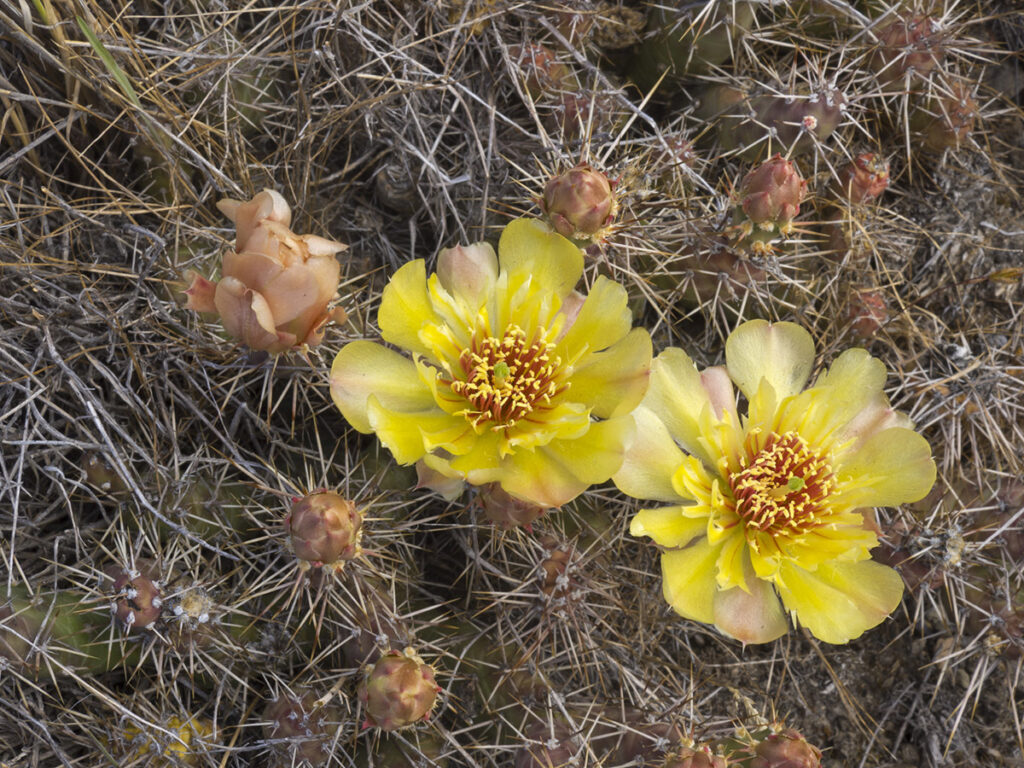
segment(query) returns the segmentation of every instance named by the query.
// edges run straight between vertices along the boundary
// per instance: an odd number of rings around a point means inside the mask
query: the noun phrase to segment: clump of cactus
[[[127,3],[39,0],[5,25],[0,244],[0,426],[0,764],[367,768],[740,767],[1012,762],[1020,751],[1020,712],[1006,702],[1024,651],[1024,501],[1020,492],[1024,350],[1020,248],[1021,26],[1009,0],[689,0],[679,3],[600,0],[254,4]],[[749,380],[726,340],[755,317],[781,330],[799,324],[816,344],[806,386],[838,393],[828,413],[807,409],[806,428],[825,430],[870,390],[876,395],[825,461],[858,454],[875,469],[858,489],[839,471],[863,562],[804,569],[733,557],[728,595],[706,565],[726,568],[730,551],[714,548],[741,524],[708,529],[677,496],[704,486],[732,411],[749,414],[749,439],[776,405],[803,414],[790,351],[755,343],[772,390]],[[757,601],[741,587],[777,593],[785,619],[812,598],[840,617],[846,604],[820,583],[852,564],[893,568],[882,622],[842,649],[820,643],[807,623],[759,648],[722,634],[707,615]],[[878,480],[903,454],[874,451],[868,434],[881,422],[906,431],[912,418],[939,469],[935,492],[910,505],[886,506],[884,496],[907,477]],[[470,370],[479,413],[546,384],[555,401],[515,405],[518,430],[464,416],[465,402],[442,396]],[[630,532],[634,518],[656,527],[674,515],[682,534],[700,530],[701,545],[640,546]],[[370,376],[362,432],[334,408],[328,386],[357,384]],[[633,502],[614,484],[632,455],[657,456],[641,479],[649,499]],[[500,233],[520,218],[556,249],[507,248]],[[520,351],[519,390],[496,362],[506,341]],[[720,478],[710,503],[725,511],[733,485]],[[767,724],[773,712],[789,713],[798,732]],[[796,476],[757,496],[770,506]],[[341,348],[355,349],[347,364],[327,373]],[[669,367],[687,384],[666,392]],[[662,354],[685,349],[692,367]],[[373,343],[373,366],[357,365]]]

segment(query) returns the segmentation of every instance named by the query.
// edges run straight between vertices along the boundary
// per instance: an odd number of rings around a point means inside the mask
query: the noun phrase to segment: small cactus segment
[[[821,751],[809,743],[797,730],[787,729],[781,732],[769,734],[752,748],[753,756],[746,764],[750,768],[821,768]]]
[[[546,218],[558,233],[577,242],[597,242],[607,235],[610,226],[614,220],[618,205],[613,189],[614,183],[603,173],[584,163],[562,174],[552,177],[547,183],[539,203]]]
[[[853,205],[869,202],[880,196],[889,185],[889,162],[873,153],[862,153],[841,169],[838,178],[837,193],[840,198]]]
[[[870,65],[884,82],[903,80],[907,75],[925,77],[942,62],[944,55],[943,41],[938,23],[928,15],[902,13],[884,22],[873,32],[879,43],[871,58]]]
[[[207,754],[214,732],[210,721],[193,717],[186,719],[172,715],[163,725],[163,730],[149,729],[144,730],[133,724],[127,724],[117,738],[124,746],[124,756],[131,760],[140,760],[145,758],[145,764],[157,768],[176,766],[198,766],[204,764],[200,759]]]
[[[570,726],[560,717],[556,717],[553,721],[539,720],[532,722],[525,730],[526,743],[519,747],[515,755],[514,768],[551,768],[551,766],[566,766],[574,764],[581,747]]]
[[[798,215],[805,196],[807,183],[802,177],[794,164],[777,154],[771,159],[747,174],[741,182],[739,192],[739,204],[735,211],[736,224],[732,231],[740,242],[746,243],[750,249],[756,252],[770,252],[772,240],[778,235],[787,235],[793,231],[792,221]]]
[[[436,684],[434,669],[425,663],[412,648],[406,648],[404,652],[388,651],[376,663],[365,668],[366,679],[360,685],[358,695],[365,709],[366,717],[363,728],[372,726],[388,731],[404,728],[427,718],[435,705],[440,687]]]
[[[288,759],[287,765],[303,760],[313,768],[326,765],[330,758],[333,739],[340,725],[340,713],[336,708],[328,706],[316,707],[317,697],[311,692],[306,692],[300,697],[282,693],[270,702],[264,714],[264,736],[274,742],[274,748],[284,753]]]
[[[285,521],[291,544],[296,556],[305,567],[316,567],[325,566],[341,568],[346,561],[353,559],[361,554],[362,515],[353,502],[348,500],[336,493],[325,491],[306,495],[294,505]]]
[[[721,147],[728,150],[737,150],[743,158],[752,159],[765,156],[769,146],[773,149],[782,148],[791,156],[812,152],[817,143],[829,138],[843,121],[847,103],[845,95],[835,88],[823,88],[808,94],[762,94],[748,98],[743,91],[729,85],[719,85],[711,88],[702,97],[700,114],[708,118],[720,116],[719,133]]]
[[[487,518],[499,528],[506,529],[522,526],[529,528],[533,522],[543,515],[549,509],[519,499],[505,492],[497,482],[482,486],[477,500]]]
[[[728,762],[726,758],[713,753],[708,745],[703,746],[683,747],[668,755],[660,768],[727,768]]]
[[[642,43],[629,67],[629,73],[640,88],[646,91],[661,83],[661,88],[670,88],[678,84],[683,76],[707,74],[732,56],[739,37],[750,29],[754,21],[753,3],[731,0],[713,0],[697,5],[701,10],[696,13],[680,10],[684,4],[651,4],[648,16],[647,31],[652,37]]]
[[[142,630],[153,624],[160,616],[164,602],[156,570],[150,563],[136,563],[136,568],[127,570],[117,566],[111,566],[105,572],[112,581],[111,589],[113,594],[111,609],[118,624],[129,632]]]

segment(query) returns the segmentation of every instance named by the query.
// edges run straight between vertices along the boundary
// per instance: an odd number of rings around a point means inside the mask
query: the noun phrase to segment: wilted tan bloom
[[[324,325],[328,318],[328,303],[335,297],[340,276],[340,267],[335,254],[348,248],[344,244],[313,235],[298,235],[290,230],[291,213],[288,204],[280,194],[268,189],[246,202],[228,199],[218,202],[218,208],[235,223],[237,232],[235,250],[224,254],[221,280],[215,283],[193,273],[192,283],[187,292],[189,309],[218,313],[227,333],[252,349],[278,353],[300,345],[316,346],[322,341]]]

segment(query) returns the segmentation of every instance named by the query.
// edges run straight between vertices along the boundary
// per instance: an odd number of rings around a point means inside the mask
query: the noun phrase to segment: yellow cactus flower
[[[716,625],[723,633],[747,643],[769,642],[787,632],[786,612],[823,642],[844,643],[882,622],[900,603],[903,585],[897,572],[871,559],[869,552],[877,543],[872,508],[921,500],[932,487],[936,471],[927,441],[913,430],[908,417],[892,410],[883,391],[886,367],[862,349],[848,349],[805,390],[816,354],[811,336],[797,325],[756,320],[742,324],[726,341],[726,366],[700,370],[680,349],[667,349],[653,362],[650,387],[635,415],[637,437],[614,481],[629,496],[668,502],[673,506],[641,510],[631,523],[631,534],[650,537],[660,546],[665,600],[683,617]],[[733,382],[749,402],[747,416],[738,416]]]
[[[646,391],[652,352],[648,332],[632,328],[625,289],[613,281],[598,276],[587,298],[573,290],[583,271],[583,256],[577,247],[536,220],[521,219],[511,222],[501,234],[497,256],[487,243],[441,250],[436,273],[428,279],[422,258],[401,266],[385,289],[377,318],[384,341],[411,352],[411,358],[371,341],[353,341],[338,353],[331,371],[331,393],[342,414],[360,433],[374,432],[401,465],[422,461],[435,477],[460,478],[474,485],[497,483],[512,496],[543,506],[561,506],[595,483],[606,482],[619,467],[633,428],[632,412]]]

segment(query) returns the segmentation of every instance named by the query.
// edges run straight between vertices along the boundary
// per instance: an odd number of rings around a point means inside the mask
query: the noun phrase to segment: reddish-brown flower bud
[[[847,299],[847,315],[853,335],[865,340],[873,337],[889,319],[889,313],[883,290],[875,288],[855,288],[850,290]]]
[[[517,66],[524,79],[526,88],[532,98],[536,100],[546,93],[557,92],[565,88],[575,86],[575,79],[567,66],[558,60],[553,52],[544,45],[533,43],[526,44],[509,46],[509,56]]]
[[[134,570],[127,570],[118,566],[112,566],[106,569],[106,573],[113,581],[111,588],[114,595],[114,601],[111,607],[117,621],[128,631],[140,630],[149,626],[159,618],[163,604],[162,594],[156,577],[158,573],[151,564],[139,562]]]
[[[552,178],[546,184],[543,196],[539,201],[542,211],[557,232],[568,238],[578,240],[600,240],[613,220],[618,206],[613,190],[613,184],[606,175],[586,164],[582,164],[566,172]]]
[[[889,185],[889,162],[873,153],[864,153],[859,155],[840,170],[837,193],[841,198],[854,205],[870,201],[878,197]]]
[[[816,747],[808,743],[800,733],[792,729],[788,729],[779,733],[771,734],[754,747],[754,757],[749,763],[749,768],[820,768],[821,751]]]
[[[487,518],[497,526],[506,529],[521,526],[529,526],[546,512],[548,509],[519,499],[505,492],[498,483],[491,483],[481,487],[478,500]]]
[[[874,31],[878,46],[871,59],[871,66],[885,82],[903,79],[906,74],[925,76],[941,62],[944,56],[943,42],[938,23],[929,16],[904,13],[897,15]]]
[[[741,206],[748,219],[759,228],[770,232],[776,230],[786,234],[792,220],[799,214],[800,204],[805,197],[807,184],[793,163],[778,154],[747,174],[742,181],[740,187]]]
[[[440,687],[436,684],[434,670],[421,659],[412,648],[406,648],[404,652],[390,651],[385,654],[374,664],[366,667],[366,677],[359,687],[358,695],[365,709],[366,717],[364,727],[375,726],[387,731],[403,728],[427,718],[435,704]]]
[[[727,768],[728,763],[725,757],[713,754],[708,745],[696,747],[684,747],[679,749],[667,756],[662,768]]]
[[[324,491],[305,496],[294,505],[285,521],[294,552],[299,559],[315,566],[326,565],[339,565],[358,556],[362,552],[360,547],[362,515],[354,503],[335,493]]]

